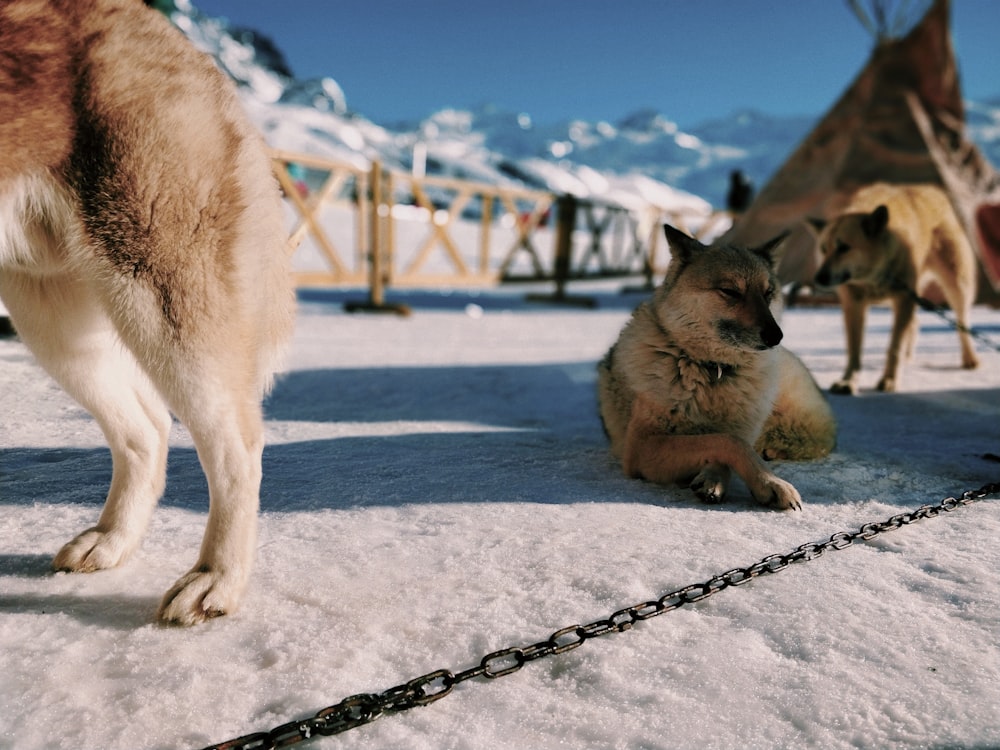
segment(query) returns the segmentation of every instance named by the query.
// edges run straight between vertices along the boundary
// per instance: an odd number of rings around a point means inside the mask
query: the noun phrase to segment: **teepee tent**
[[[1000,284],[1000,175],[965,135],[963,102],[949,28],[949,0],[935,0],[923,18],[902,39],[880,37],[868,63],[846,91],[759,193],[756,200],[720,240],[742,244],[759,244],[785,230],[791,230],[779,274],[784,282],[810,282],[818,264],[814,237],[804,221],[810,217],[829,218],[837,213],[853,190],[873,182],[939,184],[947,190],[982,262],[981,298],[997,301]]]

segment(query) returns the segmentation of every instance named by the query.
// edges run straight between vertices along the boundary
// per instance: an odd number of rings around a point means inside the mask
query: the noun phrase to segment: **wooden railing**
[[[289,233],[288,250],[294,253],[308,236],[327,267],[321,270],[296,270],[296,280],[301,285],[354,285],[367,283],[368,274],[366,256],[370,243],[369,239],[370,189],[369,185],[370,171],[350,164],[304,154],[272,150],[272,165],[286,202],[292,208],[295,221]],[[343,213],[351,216],[354,237],[346,239],[351,248],[337,247],[346,241],[341,236],[336,243],[331,237],[331,227],[323,224],[324,214],[335,208],[341,208],[334,220],[343,235]],[[318,187],[309,184],[318,181]]]
[[[385,213],[390,234],[386,239],[389,259],[398,261],[388,274],[391,284],[406,286],[451,283],[497,283],[521,252],[527,253],[532,264],[539,272],[543,272],[542,258],[536,245],[545,219],[550,212],[555,196],[550,193],[433,176],[416,177],[405,173],[384,172],[387,188],[384,198],[389,207]],[[399,194],[412,196],[412,203],[426,219],[429,228],[422,243],[409,254],[400,247],[394,230],[393,201]],[[462,249],[471,238],[458,235],[464,228],[467,232],[470,217],[479,230],[473,244],[477,251],[472,261]],[[427,267],[435,250],[443,254],[451,268],[443,274]],[[373,175],[380,169],[377,163],[373,168]]]
[[[386,287],[430,287],[492,284],[514,279],[553,279],[560,285],[573,278],[645,273],[650,281],[664,270],[669,256],[661,235],[664,220],[690,232],[683,215],[652,206],[636,212],[608,202],[577,199],[548,192],[434,176],[417,177],[408,173],[386,170],[377,162],[365,167],[294,152],[272,150],[273,169],[285,195],[290,221],[288,248],[296,254],[296,282],[301,286],[368,286],[373,302],[380,304]],[[723,214],[715,213],[690,233],[702,237],[718,228]],[[411,231],[399,232],[400,224],[418,223]]]

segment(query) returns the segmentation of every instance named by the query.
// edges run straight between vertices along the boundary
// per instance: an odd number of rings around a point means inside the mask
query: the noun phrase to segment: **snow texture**
[[[347,315],[340,303],[363,292],[303,292],[290,366],[266,404],[267,434],[258,561],[244,607],[236,614],[187,630],[153,624],[159,595],[194,561],[206,518],[207,492],[189,437],[179,424],[173,431],[166,492],[142,547],[122,568],[88,575],[53,574],[49,561],[63,543],[96,521],[110,475],[110,458],[96,423],[41,373],[18,340],[0,340],[0,643],[0,747],[15,750],[197,748],[306,717],[355,693],[381,691],[437,669],[467,670],[493,650],[536,643],[561,627],[589,622],[693,582],[1000,479],[1000,465],[983,456],[1000,452],[1000,353],[984,347],[978,371],[960,370],[957,336],[938,318],[923,312],[917,352],[896,394],[874,393],[891,318],[888,308],[872,311],[861,395],[831,398],[840,426],[838,449],[824,461],[775,465],[805,498],[804,511],[783,514],[755,506],[741,484],[722,506],[701,505],[688,491],[626,479],[610,456],[595,409],[595,365],[641,297],[604,283],[579,283],[569,290],[600,302],[593,310],[525,303],[522,290],[392,294],[414,305],[412,317]],[[1000,746],[1000,500],[989,499],[732,589],[493,681],[470,680],[438,702],[303,747],[442,748],[983,748]],[[839,310],[818,307],[785,312],[786,341],[826,388],[840,373],[845,359]],[[973,324],[1000,341],[1000,312],[976,308]]]

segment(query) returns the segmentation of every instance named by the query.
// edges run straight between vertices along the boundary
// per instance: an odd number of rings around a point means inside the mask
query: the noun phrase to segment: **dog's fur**
[[[799,509],[802,500],[794,486],[772,474],[760,457],[800,460],[823,457],[835,447],[836,427],[830,407],[807,369],[793,354],[778,345],[783,335],[777,320],[783,306],[775,272],[775,251],[783,236],[752,250],[733,246],[707,247],[671,226],[664,227],[673,254],[664,279],[650,300],[640,305],[598,367],[598,392],[601,415],[614,455],[620,459],[626,475],[665,484],[688,482],[699,498],[712,503],[724,498],[732,471],[738,473],[759,503],[782,509]]]
[[[824,259],[814,279],[819,286],[835,286],[842,305],[849,358],[843,376],[830,388],[834,393],[854,394],[858,388],[863,332],[868,305],[890,299],[894,309],[894,320],[884,371],[876,389],[892,392],[898,387],[901,360],[912,357],[916,337],[915,296],[928,276],[935,277],[959,324],[965,328],[976,293],[976,262],[971,246],[946,194],[934,185],[894,185],[878,183],[857,190],[841,213],[829,224],[818,218],[810,222],[819,232],[818,243]],[[967,329],[959,332],[963,367],[973,369],[979,362]]]
[[[279,194],[261,140],[242,113],[235,91],[209,58],[191,47],[163,16],[134,0],[0,0],[0,293],[21,338],[42,365],[99,422],[112,452],[113,476],[98,525],[74,538],[54,556],[56,570],[91,571],[117,566],[135,550],[164,487],[170,410],[188,427],[209,483],[210,510],[200,554],[194,567],[167,592],[157,615],[163,621],[189,624],[235,610],[243,594],[254,558],[262,447],[261,403],[292,327],[294,302]]]

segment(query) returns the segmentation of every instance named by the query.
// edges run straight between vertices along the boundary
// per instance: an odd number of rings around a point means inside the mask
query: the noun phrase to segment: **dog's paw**
[[[768,478],[760,489],[753,493],[756,500],[763,505],[780,510],[802,510],[802,501],[800,495],[793,485],[776,477]]]
[[[91,572],[116,567],[128,557],[131,551],[131,545],[120,535],[92,528],[82,533],[62,547],[53,560],[53,569],[58,571],[75,572]]]
[[[728,472],[721,471],[716,467],[707,467],[694,477],[689,486],[694,493],[701,501],[711,504],[722,502],[726,494],[728,481]]]
[[[962,365],[963,369],[975,369],[979,367],[979,360],[975,353],[970,353],[966,354],[963,354]]]
[[[841,380],[832,384],[829,391],[833,394],[842,395],[855,395],[856,389],[854,382],[849,380]]]
[[[197,624],[209,619],[229,614],[235,611],[240,601],[245,584],[245,580],[237,580],[236,576],[227,576],[200,566],[178,580],[166,593],[157,612],[157,619],[166,624],[188,626]]]
[[[693,482],[689,487],[701,501],[710,504],[720,503],[724,498],[724,488],[717,483],[707,481],[703,482]]]
[[[877,391],[889,393],[896,391],[896,383],[895,378],[889,377],[885,377],[881,378],[876,387]]]

